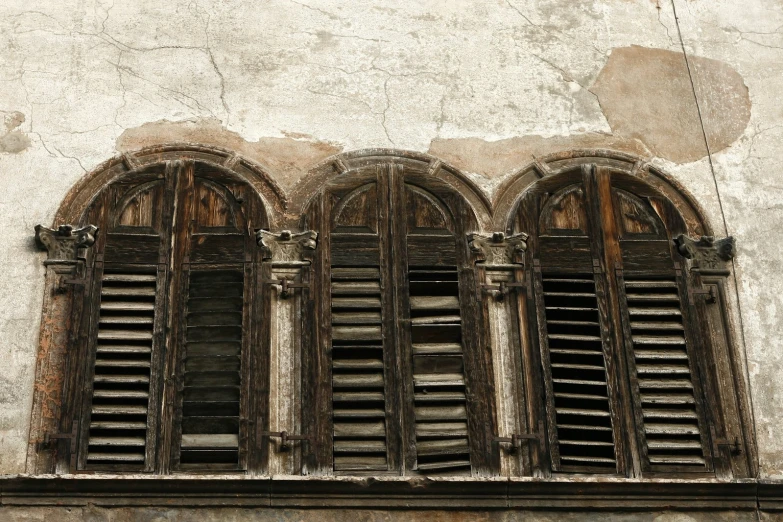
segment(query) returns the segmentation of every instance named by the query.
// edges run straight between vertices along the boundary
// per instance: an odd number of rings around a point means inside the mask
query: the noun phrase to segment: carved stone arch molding
[[[482,230],[488,230],[492,224],[492,204],[484,192],[465,174],[456,168],[435,157],[420,152],[390,149],[365,149],[343,153],[329,158],[316,166],[292,188],[290,195],[287,215],[290,220],[297,219],[308,207],[312,198],[330,179],[367,166],[385,163],[395,163],[403,166],[406,171],[427,175],[443,183],[462,196],[468,203],[475,216],[476,221]]]
[[[618,173],[624,173],[637,178],[658,192],[675,206],[684,219],[688,235],[696,237],[713,235],[713,230],[702,207],[682,184],[670,176],[641,158],[625,153],[601,149],[585,149],[560,152],[539,158],[518,171],[501,184],[497,190],[493,203],[494,227],[500,230],[511,230],[516,210],[523,196],[538,181],[559,174],[577,169],[582,165],[592,164],[607,167]]]
[[[251,186],[261,198],[267,211],[269,226],[274,228],[280,225],[287,203],[287,199],[283,191],[274,180],[274,174],[269,172],[262,166],[227,149],[206,145],[173,143],[148,147],[116,156],[98,166],[75,184],[64,198],[55,215],[54,222],[55,226],[65,223],[77,223],[96,196],[106,186],[121,179],[130,173],[142,170],[173,160],[183,160],[187,159],[215,167],[232,175]]]
[[[236,237],[247,236],[251,228],[279,229],[287,203],[284,193],[265,169],[229,150],[196,144],[167,144],[150,147],[116,156],[100,165],[80,180],[66,195],[55,216],[53,228],[36,226],[36,239],[48,252],[44,302],[38,352],[32,415],[27,455],[27,471],[31,473],[67,472],[76,466],[56,455],[75,455],[77,438],[67,417],[72,416],[75,405],[68,403],[78,377],[71,378],[68,370],[68,347],[86,343],[85,330],[73,321],[80,316],[85,289],[90,285],[90,272],[84,259],[86,254],[103,242],[108,230],[98,230],[91,221],[94,205],[114,198],[121,209],[107,228],[121,232],[132,222],[131,234],[156,235],[160,228],[163,209],[162,198],[165,190],[162,171],[169,171],[176,176],[184,175],[183,164],[195,165],[196,177],[201,168],[222,179],[219,183],[205,179],[193,190],[201,203],[196,209],[195,220],[190,228],[201,244],[210,243],[210,234],[232,232]],[[239,205],[253,210],[254,222],[246,221],[241,216]],[[146,176],[151,180],[128,190],[113,188],[132,184]],[[144,252],[150,249],[140,244],[125,252],[131,255],[139,248]],[[210,262],[227,262],[225,257]],[[146,220],[138,221],[142,213]],[[204,261],[193,257],[192,262]]]
[[[753,477],[758,470],[744,352],[732,328],[731,260],[736,252],[733,238],[716,239],[703,209],[680,183],[640,158],[607,150],[583,150],[558,153],[538,159],[500,185],[494,203],[494,228],[510,235],[526,234],[525,278],[526,284],[524,303],[529,313],[519,315],[520,348],[531,361],[521,379],[526,388],[518,425],[535,427],[543,422],[545,429],[532,435],[548,438],[549,454],[532,454],[530,465],[534,473],[598,472],[645,478],[664,473],[682,473],[727,479]],[[569,380],[562,372],[575,367],[595,370],[596,379]],[[695,427],[662,431],[656,422],[682,422],[674,418],[692,418]],[[691,397],[675,396],[673,380],[688,374]],[[601,428],[571,420],[599,414],[610,420]],[[605,454],[575,445],[584,439],[607,450]],[[587,430],[606,430],[607,439],[586,438]],[[570,403],[585,397],[589,388],[591,403]],[[686,455],[685,447],[693,448],[693,456]],[[663,349],[650,353],[649,346]],[[668,363],[676,358],[687,363]],[[541,375],[530,368],[543,368]]]

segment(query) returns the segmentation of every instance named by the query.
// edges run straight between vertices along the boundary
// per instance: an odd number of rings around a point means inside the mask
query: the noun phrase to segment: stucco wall
[[[60,200],[80,177],[116,153],[162,142],[187,141],[225,146],[266,166],[284,190],[290,193],[309,168],[334,153],[369,147],[390,147],[429,152],[465,171],[490,197],[501,181],[542,154],[575,148],[604,147],[641,155],[678,179],[702,203],[717,235],[735,234],[740,252],[735,263],[739,300],[732,305],[738,340],[746,350],[763,477],[783,476],[783,437],[777,436],[783,419],[783,309],[780,244],[783,239],[783,183],[778,181],[783,129],[783,8],[778,0],[563,0],[428,0],[405,2],[311,0],[254,2],[193,0],[181,1],[6,0],[0,4],[0,107],[5,125],[0,127],[0,214],[7,230],[0,260],[5,272],[0,285],[0,473],[22,473],[30,412],[43,283],[42,255],[33,243],[33,225],[51,224]]]

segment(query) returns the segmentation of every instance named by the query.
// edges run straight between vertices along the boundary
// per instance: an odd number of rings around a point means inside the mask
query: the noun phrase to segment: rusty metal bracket
[[[539,443],[539,448],[542,448],[544,444],[544,425],[543,421],[539,421],[538,426],[538,432],[521,434],[514,434],[510,437],[495,437],[492,442],[495,444],[507,443],[511,445],[509,449],[509,454],[516,455],[521,448],[522,441],[527,441]]]
[[[312,437],[305,435],[291,435],[285,430],[278,432],[260,432],[259,435],[262,438],[280,438],[279,452],[286,452],[290,450],[291,446],[290,441],[302,441],[311,442]]]
[[[42,441],[40,441],[40,449],[50,449],[56,441],[63,440],[69,440],[69,462],[71,470],[75,472],[76,464],[78,424],[75,420],[72,424],[71,432],[61,433],[45,433]]]
[[[277,285],[281,285],[280,298],[287,299],[291,295],[292,289],[301,288],[309,290],[310,288],[310,284],[304,283],[299,283],[293,282],[284,276],[283,278],[278,280],[272,279],[263,280],[267,284]]]
[[[508,294],[512,291],[516,291],[517,288],[524,288],[528,285],[524,282],[510,282],[502,281],[497,285],[481,284],[481,294],[478,299],[480,300],[482,294],[488,294],[494,296],[497,302],[503,301]]]
[[[704,295],[706,303],[713,304],[717,302],[717,294],[714,286],[710,286],[707,288],[691,289],[690,292],[692,301],[692,296],[697,295]]]

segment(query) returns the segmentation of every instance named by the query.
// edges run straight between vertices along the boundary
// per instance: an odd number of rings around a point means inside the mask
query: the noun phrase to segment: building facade
[[[5,129],[0,141],[4,218],[12,224],[1,316],[6,366],[0,398],[0,510],[8,520],[233,519],[448,519],[775,520],[781,507],[779,422],[780,256],[777,239],[783,220],[775,175],[782,114],[774,89],[781,81],[783,8],[775,2],[628,1],[430,2],[407,5],[378,2],[173,3],[11,3],[0,8],[5,52],[0,90]]]

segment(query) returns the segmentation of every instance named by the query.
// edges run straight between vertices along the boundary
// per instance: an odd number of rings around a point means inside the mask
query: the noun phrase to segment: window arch
[[[719,390],[715,359],[723,348],[712,346],[714,324],[707,318],[699,271],[690,272],[675,240],[701,226],[690,212],[684,214],[665,194],[641,179],[654,177],[642,166],[594,153],[581,158],[554,157],[550,163],[539,162],[532,168],[532,183],[516,201],[508,231],[528,233],[526,263],[529,272],[527,338],[537,347],[536,361],[527,367],[541,367],[539,397],[530,397],[546,426],[545,466],[555,473],[607,473],[627,475],[664,473],[731,474],[732,458],[741,452],[739,437],[728,443],[721,433],[742,431],[739,421],[726,421],[726,412],[738,406],[729,397],[735,390]],[[748,473],[740,462],[734,472]]]
[[[146,472],[242,470],[264,464],[250,461],[249,450],[256,436],[250,425],[265,425],[267,400],[257,374],[265,367],[268,313],[262,261],[264,252],[256,243],[254,229],[269,228],[266,198],[278,191],[253,165],[224,151],[202,147],[163,147],[112,160],[87,179],[67,199],[62,213],[81,205],[81,215],[75,223],[97,227],[94,244],[73,262],[78,278],[60,279],[60,291],[71,298],[71,340],[68,347],[59,431],[71,432],[68,454],[70,471],[125,471]],[[38,228],[39,237],[59,234]],[[84,196],[91,185],[95,191],[91,197]]]
[[[488,351],[482,348],[480,315],[465,233],[476,228],[476,219],[466,201],[442,180],[432,175],[430,164],[398,156],[359,161],[344,173],[331,179],[313,200],[304,218],[304,227],[319,231],[319,251],[314,262],[316,293],[313,314],[316,342],[311,343],[314,351],[304,359],[311,361],[310,375],[315,386],[304,394],[314,415],[305,429],[315,434],[315,443],[306,466],[310,471],[319,469],[329,473],[461,474],[486,473],[492,466],[488,450],[494,430],[494,411]]]

